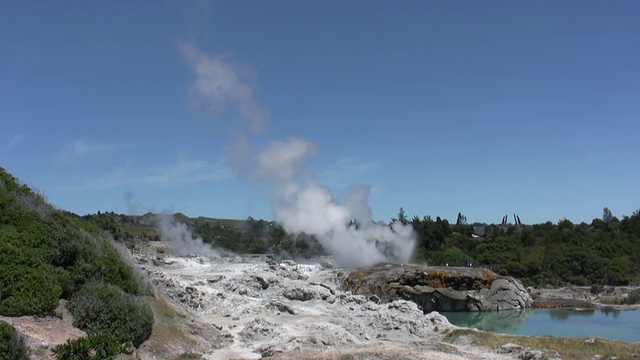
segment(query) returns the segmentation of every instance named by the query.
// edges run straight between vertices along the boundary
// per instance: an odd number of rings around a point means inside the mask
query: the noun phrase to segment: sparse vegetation
[[[176,357],[171,360],[198,360],[203,359],[201,355],[196,353],[190,352],[186,353],[183,353]]]
[[[468,329],[459,329],[451,332],[445,337],[445,341],[455,343],[458,341],[470,341],[475,345],[492,348],[497,351],[503,345],[509,343],[513,343],[530,349],[543,351],[547,358],[578,359],[590,359],[598,357],[604,359],[636,359],[640,351],[640,344],[616,341],[598,338],[576,338],[572,337],[564,338],[551,337],[547,336],[538,337],[534,337],[514,335],[506,335],[489,332],[484,332]]]
[[[28,347],[25,345],[24,340],[16,331],[12,326],[3,322],[0,322],[0,359],[5,360],[25,360],[29,359],[29,355],[30,353]]]

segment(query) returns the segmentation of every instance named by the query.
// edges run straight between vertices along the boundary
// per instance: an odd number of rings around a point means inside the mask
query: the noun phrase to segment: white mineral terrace
[[[154,250],[150,250],[136,256],[138,266],[147,272],[159,291],[174,307],[188,314],[194,329],[208,329],[195,349],[176,349],[176,356],[182,351],[192,351],[204,354],[205,359],[260,359],[265,353],[279,358],[294,358],[322,352],[327,359],[342,354],[356,354],[361,349],[379,351],[384,358],[396,358],[400,355],[420,359],[506,359],[510,357],[467,345],[442,344],[445,331],[454,328],[443,316],[436,312],[425,315],[414,303],[402,300],[381,304],[377,299],[342,291],[339,286],[347,271],[333,268],[325,268],[319,264],[299,264],[290,261],[280,262],[237,256],[219,258],[195,255],[181,257],[169,256],[157,260]],[[138,351],[141,358],[163,358],[146,350],[144,346]]]

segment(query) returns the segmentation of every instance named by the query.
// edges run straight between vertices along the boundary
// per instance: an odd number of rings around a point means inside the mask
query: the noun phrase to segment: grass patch
[[[616,341],[600,338],[577,338],[573,337],[563,338],[546,336],[538,337],[499,334],[490,332],[486,332],[469,329],[458,329],[447,334],[444,340],[447,342],[454,343],[462,341],[469,341],[475,345],[487,347],[498,351],[502,345],[509,343],[514,343],[533,350],[541,350],[551,357],[554,357],[556,353],[563,359],[592,359],[595,355],[603,356],[602,359],[609,359],[616,358],[619,360],[640,358],[640,344]],[[587,339],[595,339],[595,342],[586,342]]]
[[[145,345],[150,354],[163,358],[187,360],[188,359],[201,359],[198,357],[189,357],[197,354],[190,352],[179,354],[174,353],[177,348],[192,349],[198,345],[188,333],[188,324],[187,316],[170,305],[163,294],[158,294],[154,297],[146,297],[145,300],[149,304],[153,311],[155,320],[151,336]]]
[[[154,315],[160,318],[167,319],[177,318],[181,319],[185,319],[188,317],[183,313],[178,311],[169,304],[162,297],[161,295],[154,297],[146,297],[145,299],[152,309],[154,313]]]
[[[202,222],[208,223],[212,225],[217,225],[229,227],[234,227],[241,228],[245,225],[245,220],[229,219],[222,219],[203,217],[199,217],[196,219],[199,223]]]
[[[183,353],[171,359],[172,360],[199,360],[203,359],[201,355],[196,353],[190,352],[186,353]]]
[[[119,229],[122,234],[127,233],[131,237],[147,238],[152,239],[160,235],[160,234],[153,225],[143,225],[139,224],[135,225],[128,224],[126,225],[120,225]]]

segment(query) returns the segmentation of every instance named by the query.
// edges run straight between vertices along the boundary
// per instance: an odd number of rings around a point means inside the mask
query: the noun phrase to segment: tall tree
[[[404,210],[403,207],[400,207],[398,215],[398,221],[399,221],[404,224],[408,224],[408,222],[409,222],[407,218]]]
[[[461,225],[467,225],[467,220],[466,216],[465,216],[460,212],[459,211],[457,218],[456,225],[460,226]]]

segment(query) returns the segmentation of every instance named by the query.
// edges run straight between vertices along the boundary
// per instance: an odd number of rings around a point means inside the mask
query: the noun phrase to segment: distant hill
[[[175,220],[181,222],[194,225],[204,223],[208,223],[213,226],[217,226],[241,228],[245,225],[246,220],[224,219],[213,218],[200,216],[196,218],[191,218],[181,213],[177,213],[173,215]]]

